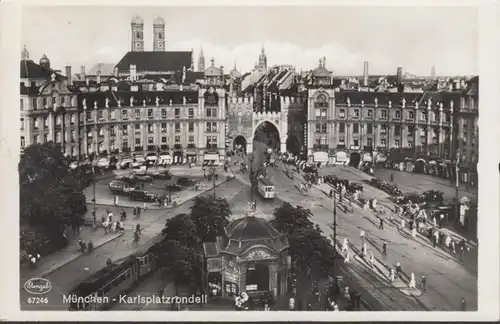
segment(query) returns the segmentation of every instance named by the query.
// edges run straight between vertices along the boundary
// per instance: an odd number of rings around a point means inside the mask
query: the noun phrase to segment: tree
[[[191,218],[188,214],[183,213],[175,216],[169,219],[167,219],[165,227],[162,232],[166,240],[175,240],[186,246],[193,247],[199,247],[199,239],[197,235],[197,230],[195,225]]]
[[[215,199],[211,196],[197,196],[191,209],[191,217],[196,229],[197,235],[202,242],[211,242],[215,241],[217,236],[220,235],[223,228],[228,225],[229,221],[228,220],[231,214],[230,206],[227,200],[223,198],[217,198]]]
[[[32,145],[26,148],[19,163],[20,187],[20,215],[21,221],[47,230],[48,234],[59,236],[62,232],[64,225],[80,226],[83,222],[83,215],[87,210],[86,199],[78,181],[70,170],[67,160],[61,152],[60,144],[49,143]]]
[[[307,228],[312,228],[313,224],[310,219],[312,216],[312,212],[308,209],[306,209],[300,206],[293,207],[290,203],[284,202],[280,207],[275,209],[273,214],[275,218],[270,222],[276,229],[282,233],[291,234],[297,230]]]
[[[179,286],[192,284],[201,284],[202,256],[200,252],[194,248],[187,246],[176,240],[169,240],[167,239],[155,245],[152,251],[156,257],[157,262],[159,267],[165,269],[165,271],[175,284],[175,291],[176,295],[179,295],[178,288]]]

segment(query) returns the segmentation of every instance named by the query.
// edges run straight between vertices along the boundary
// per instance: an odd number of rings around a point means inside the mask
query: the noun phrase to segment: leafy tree
[[[47,234],[60,235],[64,225],[78,226],[82,224],[84,214],[87,210],[86,200],[79,182],[70,171],[67,160],[61,152],[60,144],[49,143],[32,145],[26,148],[19,163],[20,187],[20,217],[22,222],[48,229]]]
[[[211,242],[215,241],[217,236],[220,235],[223,228],[228,225],[229,221],[228,220],[231,214],[230,206],[227,200],[219,197],[215,199],[211,196],[197,196],[191,209],[191,217],[196,229],[197,235],[202,242]]]
[[[183,213],[175,216],[169,219],[167,219],[165,227],[162,231],[162,233],[165,237],[166,240],[174,240],[178,241],[182,244],[191,247],[199,247],[199,239],[197,235],[197,230],[195,225],[191,218],[188,214]]]
[[[300,206],[293,207],[290,203],[284,202],[280,207],[275,209],[273,214],[274,218],[271,223],[278,231],[288,234],[291,234],[298,230],[306,228],[312,228],[313,224],[310,219],[312,216],[312,212],[308,209],[306,209]]]
[[[175,291],[176,295],[179,295],[178,288],[180,286],[192,284],[200,284],[201,280],[202,262],[202,256],[199,250],[193,248],[185,245],[178,241],[172,240],[163,240],[157,246],[156,244],[152,250],[156,257],[159,267],[164,268],[169,277],[172,279],[175,285]]]

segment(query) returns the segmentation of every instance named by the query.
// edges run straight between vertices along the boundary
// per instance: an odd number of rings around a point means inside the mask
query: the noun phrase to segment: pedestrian
[[[417,235],[417,229],[415,226],[412,230],[412,237],[415,239]]]
[[[403,219],[401,219],[401,229],[404,229],[405,227],[405,220]]]
[[[396,276],[400,277],[399,276],[402,271],[402,269],[400,263],[401,262],[397,262],[396,267]]]
[[[432,222],[433,221],[434,228],[435,227],[437,227],[437,221],[434,215]]]
[[[134,207],[133,209],[133,213],[134,219],[137,218],[137,207]]]
[[[145,201],[143,205],[143,210],[146,211],[148,207]]]
[[[439,240],[439,232],[437,231],[434,232],[433,247],[437,247],[436,246]]]
[[[370,255],[369,262],[372,268],[374,266],[374,262],[375,262],[373,253],[371,251]]]
[[[384,223],[383,218],[380,218],[379,221],[379,229],[383,230],[384,228]]]
[[[358,291],[356,291],[355,294],[355,304],[354,306],[359,309],[360,307],[361,293]]]
[[[345,239],[344,237],[342,248],[342,250],[340,251],[345,252],[348,250],[348,241],[347,236]]]
[[[347,285],[344,289],[344,297],[346,300],[350,300],[350,290],[348,286]]]
[[[444,214],[440,214],[439,228],[442,228],[444,221]]]
[[[93,241],[91,240],[89,240],[88,247],[88,252],[90,253],[92,252],[94,248]]]
[[[456,254],[455,245],[455,241],[453,240],[452,239],[451,244],[452,254],[454,255]]]
[[[382,247],[383,253],[382,251],[383,255],[387,255],[387,245],[386,241],[384,241]]]
[[[139,219],[141,215],[141,208],[139,207],[137,207],[137,218]]]
[[[409,284],[409,288],[411,288],[415,289],[416,287],[415,276],[413,272],[412,271]]]
[[[365,242],[363,245],[362,257],[368,256],[367,255],[367,246]]]
[[[461,311],[466,311],[466,301],[464,297],[462,297],[461,300]]]
[[[460,247],[460,261],[463,261],[464,251],[464,247],[462,244]]]
[[[426,291],[426,277],[427,276],[423,275],[421,277],[421,286],[423,291]]]
[[[124,221],[125,217],[125,213],[123,209],[121,209],[120,212],[120,220],[123,221]]]
[[[344,261],[345,263],[349,263],[350,259],[350,255],[349,251],[347,251]]]
[[[36,268],[36,266],[37,260],[35,256],[31,255],[29,255],[30,260],[30,264],[32,268]]]

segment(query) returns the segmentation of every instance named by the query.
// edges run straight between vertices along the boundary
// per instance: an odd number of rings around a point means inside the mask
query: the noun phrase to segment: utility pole
[[[455,190],[456,204],[455,209],[456,207],[456,216],[455,214],[456,220],[460,220],[460,212],[459,193],[459,169],[458,164],[459,166],[460,155],[459,150],[457,147],[456,155],[455,174],[456,178],[455,185]]]
[[[336,201],[336,193],[334,189],[333,196],[333,244],[334,248],[333,259],[333,277],[335,280],[335,268],[336,264],[337,252],[336,248],[337,248],[336,244],[337,232],[337,220]]]

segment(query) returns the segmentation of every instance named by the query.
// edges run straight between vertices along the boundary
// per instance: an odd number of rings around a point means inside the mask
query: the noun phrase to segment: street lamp
[[[361,241],[361,250],[363,250],[364,245],[365,231],[363,230],[362,229],[360,233]]]
[[[460,158],[459,149],[457,149],[456,155],[455,172],[456,170],[455,188],[456,204],[455,209],[456,207],[456,220],[459,220],[460,218],[460,211],[459,192],[459,168],[458,166]]]

